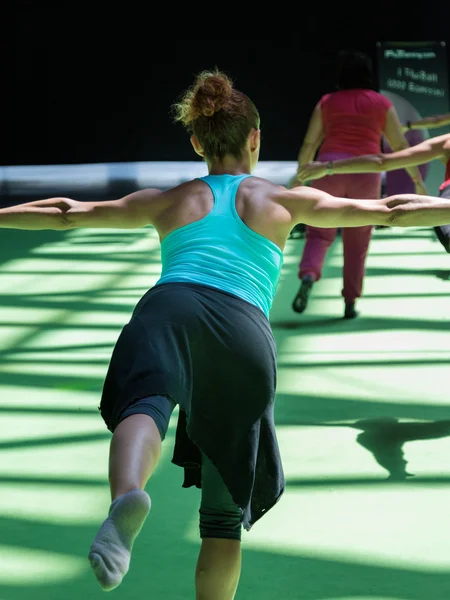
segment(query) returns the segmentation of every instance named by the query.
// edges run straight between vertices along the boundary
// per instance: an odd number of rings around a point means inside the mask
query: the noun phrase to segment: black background
[[[171,23],[167,18],[152,19],[124,4],[113,15],[107,5],[93,13],[76,5],[15,2],[12,9],[7,43],[4,38],[3,100],[4,132],[0,158],[3,165],[65,164],[128,161],[196,160],[182,126],[171,121],[170,107],[200,70],[217,66],[232,76],[237,87],[253,98],[261,114],[263,139],[261,160],[295,160],[313,107],[321,95],[333,89],[335,61],[338,50],[355,47],[371,54],[376,64],[376,41],[399,41],[442,40],[450,43],[450,3],[438,1],[415,6],[411,3],[402,7],[396,3],[364,3],[331,11],[332,4],[304,5],[297,15],[282,15],[284,29],[266,30],[259,40],[252,37],[259,28],[247,22],[248,16],[231,14],[218,20],[212,17],[194,27]],[[202,33],[214,32],[216,21],[226,25],[227,31],[241,33],[241,39],[201,38]],[[194,15],[201,13],[199,4]]]

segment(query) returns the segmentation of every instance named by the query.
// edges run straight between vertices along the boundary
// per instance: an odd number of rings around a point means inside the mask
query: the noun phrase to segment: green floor
[[[244,538],[244,567],[237,600],[301,599],[312,600],[446,600],[450,597],[450,400],[448,394],[450,262],[430,230],[382,230],[375,232],[369,259],[361,317],[354,321],[342,321],[340,239],[331,249],[322,281],[315,286],[307,315],[295,315],[289,306],[297,289],[297,262],[304,241],[290,240],[285,253],[285,266],[271,316],[279,351],[279,377],[276,416],[288,487],[281,501]],[[97,411],[102,382],[114,342],[140,296],[156,281],[160,271],[158,242],[153,229],[135,231],[26,232],[3,230],[0,263],[0,600],[86,600],[104,597],[89,569],[85,554],[109,504],[106,470],[109,435]],[[114,592],[114,598],[186,600],[193,599],[193,575],[199,544],[197,529],[199,490],[181,490],[181,471],[170,463],[175,421],[174,416],[160,465],[148,488],[154,501],[151,516],[137,541],[131,569],[120,588]],[[402,446],[412,478],[403,481],[387,479],[402,472]],[[365,430],[366,447],[356,439]]]

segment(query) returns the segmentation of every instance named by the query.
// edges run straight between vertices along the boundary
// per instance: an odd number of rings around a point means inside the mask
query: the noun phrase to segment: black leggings
[[[200,538],[219,538],[241,540],[242,524],[242,511],[234,502],[229,491],[217,469],[202,451],[202,484],[201,503],[199,511],[200,517]],[[161,436],[161,440],[165,439],[171,415],[176,405],[169,397],[156,395],[138,400],[122,412],[118,422],[133,414],[145,414],[153,418]]]
[[[439,240],[445,249],[447,253],[450,253],[450,225],[445,225],[441,226],[434,227],[434,230]],[[440,196],[441,198],[450,199],[450,185],[448,185],[441,190]]]

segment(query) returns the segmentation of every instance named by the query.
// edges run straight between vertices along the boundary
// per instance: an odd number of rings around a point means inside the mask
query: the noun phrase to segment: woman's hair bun
[[[189,128],[195,120],[201,117],[211,117],[226,106],[233,94],[233,84],[231,79],[225,74],[218,70],[212,71],[203,71],[197,76],[194,83],[184,95],[180,102],[174,105],[175,115],[175,120],[180,121]]]
[[[228,76],[222,73],[217,71],[213,72],[204,72],[199,75],[194,85],[194,95],[192,101],[192,107],[194,112],[201,116],[211,117],[225,106],[232,94],[233,90],[232,82]]]

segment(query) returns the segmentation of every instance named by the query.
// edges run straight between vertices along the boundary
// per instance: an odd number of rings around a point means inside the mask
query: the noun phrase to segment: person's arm
[[[402,130],[402,127],[396,110],[394,106],[392,106],[387,110],[385,127],[383,132],[393,152],[401,151],[409,147],[409,144]],[[406,169],[415,186],[420,189],[416,190],[426,193],[426,190],[421,173],[417,166],[408,166]]]
[[[304,166],[299,176],[304,180],[321,178],[330,170],[335,174],[377,172],[390,171],[408,167],[427,163],[434,159],[445,158],[450,155],[450,134],[431,138],[420,143],[400,151],[386,154],[382,153],[336,160],[331,163],[314,162]]]
[[[402,194],[374,200],[337,198],[320,190],[303,186],[300,186],[289,190],[284,188],[278,192],[278,201],[284,205],[290,213],[294,224],[301,223],[317,227],[329,228],[340,227],[355,227],[373,225],[378,225],[404,227],[423,227],[443,225],[450,222],[450,200],[414,194]]]
[[[126,229],[143,227],[152,223],[152,201],[163,192],[153,189],[146,189],[131,194],[117,200],[94,202],[82,202],[67,198],[53,198],[21,204],[0,209],[0,228],[10,228],[34,230],[48,229],[63,230],[77,228],[117,228]]]
[[[314,157],[323,140],[324,134],[324,130],[322,118],[322,111],[319,104],[317,104],[311,116],[305,136],[298,157],[298,163],[299,167],[313,160]]]
[[[450,125],[450,113],[440,115],[435,115],[421,119],[413,121],[407,121],[402,127],[404,132],[411,130],[427,129],[443,127],[443,126]]]

